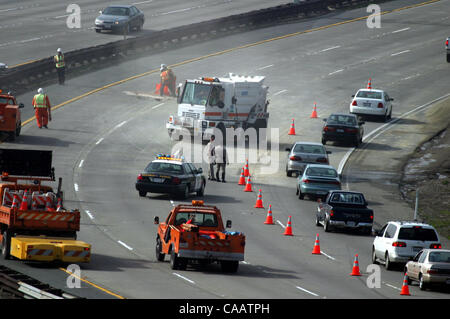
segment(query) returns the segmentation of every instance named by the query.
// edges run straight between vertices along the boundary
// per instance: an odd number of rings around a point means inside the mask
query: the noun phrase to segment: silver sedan
[[[297,142],[290,148],[285,149],[289,152],[286,167],[286,173],[288,177],[291,177],[293,172],[300,176],[307,164],[320,164],[329,165],[328,153],[329,155],[332,152],[326,150],[324,146],[320,143],[308,142]]]
[[[408,262],[405,267],[405,272],[408,277],[409,283],[413,280],[419,282],[419,286],[422,291],[432,284],[441,284],[450,286],[450,250],[436,249],[424,249],[415,256],[413,260]]]

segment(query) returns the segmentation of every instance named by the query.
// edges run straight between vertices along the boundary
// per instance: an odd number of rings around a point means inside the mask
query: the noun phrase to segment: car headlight
[[[121,21],[115,21],[116,26],[117,25],[121,23]]]
[[[104,22],[102,20],[96,19],[95,22],[95,24],[101,24]]]

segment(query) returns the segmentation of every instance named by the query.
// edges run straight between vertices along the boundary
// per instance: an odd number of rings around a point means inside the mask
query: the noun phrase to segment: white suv
[[[391,270],[394,263],[405,263],[412,258],[423,249],[428,248],[441,248],[439,237],[435,229],[431,225],[415,222],[390,221],[382,229],[376,232],[376,236],[373,243],[372,250],[372,261],[375,265],[378,259],[384,261],[386,269]]]

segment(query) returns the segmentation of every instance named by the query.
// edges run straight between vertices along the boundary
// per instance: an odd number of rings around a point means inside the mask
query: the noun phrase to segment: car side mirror
[[[201,174],[202,172],[203,174],[203,169],[202,168],[198,168],[197,171],[197,173]]]
[[[226,223],[226,228],[231,228],[232,226],[232,221],[231,220],[227,220]]]
[[[326,151],[327,154],[332,154],[332,152],[330,151]]]
[[[394,98],[390,98],[390,101],[394,101]]]
[[[328,120],[325,118],[322,120],[325,122]]]
[[[224,108],[225,104],[224,106],[224,102],[220,101],[219,101],[217,105],[218,105],[219,108]]]
[[[365,124],[365,121],[362,121],[358,122],[359,125],[361,125]]]
[[[285,148],[285,151],[290,152],[292,150],[289,148]]]
[[[24,108],[24,104],[23,103],[19,103],[19,108]]]
[[[380,229],[372,229],[372,235],[375,236],[380,236]]]
[[[154,220],[154,224],[159,224],[159,217],[157,216],[155,216]]]

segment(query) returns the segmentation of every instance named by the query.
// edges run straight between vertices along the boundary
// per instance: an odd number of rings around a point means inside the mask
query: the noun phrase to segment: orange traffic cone
[[[15,194],[14,193],[13,201],[11,207],[11,209],[17,209],[19,204],[19,199],[17,195]]]
[[[312,113],[310,117],[311,118],[318,118],[316,107],[316,103],[314,103],[314,105]]]
[[[316,237],[314,245],[312,252],[312,254],[319,254],[320,256],[321,252],[320,247],[319,234],[316,234]]]
[[[288,135],[296,135],[295,130],[294,119],[292,119],[292,121],[290,129]]]
[[[244,168],[242,168],[242,170],[239,180],[238,185],[246,185],[246,182],[244,172]]]
[[[269,206],[268,213],[266,219],[267,220],[263,223],[266,224],[273,225],[274,223],[273,221],[271,203]]]
[[[62,210],[62,202],[61,198],[58,198],[56,211],[58,212]]]
[[[372,86],[371,79],[370,77],[367,85],[367,89],[372,89]]]
[[[244,167],[244,176],[247,177],[248,177],[250,173],[249,174],[249,169],[248,160],[247,158],[246,163]]]
[[[48,197],[47,195],[46,200],[46,211],[53,212],[56,210],[52,207],[52,203],[51,203],[52,201],[49,195]]]
[[[24,191],[22,202],[21,202],[19,210],[28,210],[28,203],[27,192],[29,191],[25,190],[25,193]]]
[[[288,236],[293,236],[291,222],[291,216],[289,216],[288,218],[287,227],[286,225],[285,231],[283,235]]]
[[[262,192],[260,188],[259,190],[259,194],[258,192],[257,200],[255,204],[254,208],[264,208],[262,200]]]
[[[354,276],[361,276],[360,270],[359,269],[358,254],[356,254],[355,257],[354,264],[352,269],[352,273],[349,275]]]
[[[407,295],[409,296],[410,294],[408,284],[408,277],[406,273],[405,272],[402,288],[400,294],[401,295]]]
[[[247,179],[246,187],[245,187],[244,191],[247,192],[252,192],[251,180],[251,176],[249,175]]]

